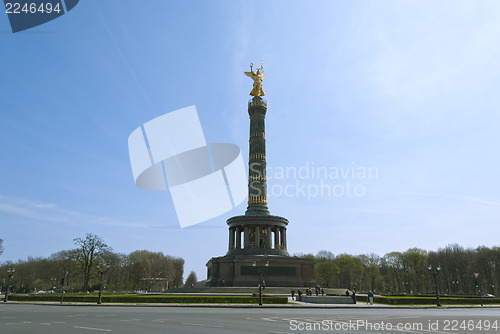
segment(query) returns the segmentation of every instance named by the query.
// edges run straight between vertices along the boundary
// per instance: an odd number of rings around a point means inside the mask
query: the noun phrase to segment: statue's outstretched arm
[[[255,73],[251,72],[244,72],[244,74],[245,74],[255,80],[256,80]]]

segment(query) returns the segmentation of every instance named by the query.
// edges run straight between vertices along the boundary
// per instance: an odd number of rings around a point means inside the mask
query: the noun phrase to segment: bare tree
[[[316,254],[315,260],[320,261],[331,261],[335,259],[335,256],[331,251],[321,250]]]
[[[98,259],[102,257],[107,253],[111,252],[112,249],[99,237],[91,233],[87,233],[85,238],[75,238],[74,242],[77,247],[74,251],[75,260],[79,263],[81,268],[83,272],[83,291],[88,291],[89,282],[90,280],[94,264]]]
[[[363,264],[365,268],[363,275],[361,290],[365,290],[376,289],[380,286],[379,282],[380,282],[382,278],[380,272],[380,268],[381,260],[380,256],[374,253],[368,254],[358,255],[358,257]]]
[[[71,268],[73,263],[71,262],[75,259],[76,255],[74,250],[61,250],[63,251],[56,252],[49,256],[49,259],[57,263],[60,267],[60,271],[68,271],[73,268]]]
[[[182,285],[183,276],[184,264],[184,259],[180,258],[172,258],[173,273],[172,280],[172,284],[174,287],[178,287]]]
[[[404,278],[402,277],[403,269],[403,254],[399,252],[391,252],[386,254],[385,254],[381,261],[382,266],[383,270],[386,274],[386,279],[387,279],[386,283],[389,289],[394,292],[396,291],[400,292],[402,283]]]

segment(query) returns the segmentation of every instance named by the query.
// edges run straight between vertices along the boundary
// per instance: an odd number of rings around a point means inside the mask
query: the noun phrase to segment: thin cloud
[[[487,204],[489,205],[500,206],[500,202],[496,202],[491,200],[481,199],[483,198],[478,198],[470,196],[454,196],[454,198],[458,199],[462,199],[468,201],[476,203]]]
[[[386,193],[408,196],[429,197],[451,198],[455,199],[459,199],[475,203],[480,203],[494,205],[499,207],[500,203],[493,200],[484,199],[470,196],[460,195],[447,194],[437,193],[412,192],[396,191],[387,191],[373,190],[373,192]]]
[[[94,224],[111,226],[134,227],[144,227],[145,225],[137,223],[126,222],[108,217],[103,217],[79,212],[61,208],[56,204],[42,201],[10,197],[0,194],[0,213],[47,222],[58,223],[69,223],[73,225],[90,225]]]

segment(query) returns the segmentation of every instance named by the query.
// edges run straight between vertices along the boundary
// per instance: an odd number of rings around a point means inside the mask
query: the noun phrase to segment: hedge
[[[394,305],[436,305],[436,297],[398,297],[396,298],[380,296],[374,296],[374,302],[376,303]],[[452,298],[448,297],[440,297],[440,303],[443,305],[480,305],[480,301],[479,297]],[[500,304],[500,298],[483,297],[482,300],[483,304]],[[367,296],[357,296],[357,302],[367,302]]]
[[[103,303],[193,303],[236,304],[256,304],[260,301],[258,297],[250,296],[174,296],[170,295],[166,296],[154,295],[155,296],[133,295],[103,295],[101,299]],[[48,295],[30,295],[10,294],[8,300],[17,301],[37,301],[60,302],[61,298],[60,294]],[[96,303],[98,298],[97,296],[87,295],[77,296],[72,295],[64,297],[64,302],[73,302]],[[263,303],[268,304],[285,304],[288,302],[287,297],[272,296],[274,297],[264,296]]]

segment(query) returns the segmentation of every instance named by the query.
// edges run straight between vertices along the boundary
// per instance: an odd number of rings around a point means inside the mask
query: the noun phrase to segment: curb
[[[500,305],[487,305],[483,306],[477,305],[448,305],[444,306],[414,305],[404,305],[400,306],[388,305],[368,305],[360,304],[348,306],[344,304],[333,305],[317,304],[265,304],[261,306],[256,304],[181,304],[171,303],[166,304],[152,303],[104,303],[100,304],[92,303],[81,303],[65,302],[61,304],[60,302],[30,302],[10,301],[6,303],[0,303],[0,305],[12,304],[58,306],[77,306],[114,307],[181,307],[204,308],[263,308],[312,309],[353,309],[414,309],[462,309],[479,308],[483,309],[488,308],[500,308]]]

